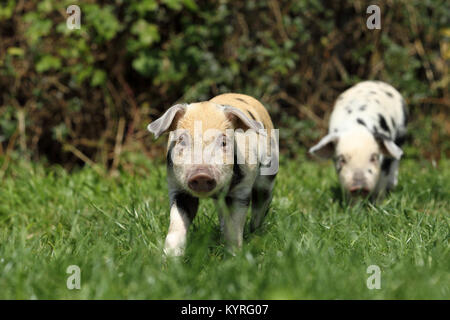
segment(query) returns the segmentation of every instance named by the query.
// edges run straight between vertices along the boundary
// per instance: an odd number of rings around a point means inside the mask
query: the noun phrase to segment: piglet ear
[[[316,145],[309,149],[309,153],[310,153],[319,157],[324,158],[330,158],[334,155],[335,147],[339,139],[338,135],[332,134],[328,134],[319,141]]]
[[[401,148],[396,145],[394,141],[391,139],[383,135],[376,135],[375,137],[380,147],[382,153],[387,157],[393,158],[397,160],[401,160],[400,159],[403,154],[403,152]]]
[[[222,107],[224,111],[227,115],[236,117],[242,122],[243,126],[247,127],[256,131],[258,133],[260,129],[264,129],[264,127],[262,123],[258,121],[250,119],[246,114],[237,108],[227,105],[226,105]]]
[[[149,131],[155,135],[155,139],[168,130],[174,121],[175,116],[180,113],[184,113],[186,109],[187,105],[185,104],[176,104],[168,109],[161,117],[151,123],[147,126],[148,131]]]

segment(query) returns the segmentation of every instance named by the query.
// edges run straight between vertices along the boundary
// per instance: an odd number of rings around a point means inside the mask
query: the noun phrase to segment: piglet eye
[[[337,159],[337,161],[339,165],[342,165],[346,164],[346,159],[342,156],[338,156]]]
[[[184,135],[182,135],[178,138],[177,143],[178,144],[182,146],[186,146],[187,145],[186,138]]]
[[[227,140],[225,135],[221,136],[220,136],[218,141],[219,145],[223,146],[221,147],[226,147],[227,145]]]
[[[379,159],[379,155],[375,153],[371,155],[370,162],[374,163],[378,161]]]

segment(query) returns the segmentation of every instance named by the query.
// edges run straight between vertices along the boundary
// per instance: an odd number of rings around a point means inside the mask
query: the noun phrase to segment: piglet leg
[[[170,223],[168,233],[165,241],[164,254],[171,256],[180,256],[184,254],[185,245],[186,243],[187,231],[195,216],[198,208],[199,199],[184,193],[175,192],[177,193],[170,194],[171,203],[170,218]]]

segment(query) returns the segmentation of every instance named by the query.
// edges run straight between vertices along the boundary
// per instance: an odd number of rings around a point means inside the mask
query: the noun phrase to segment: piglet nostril
[[[353,193],[353,192],[357,192],[362,189],[360,188],[362,187],[351,187],[349,191]]]
[[[215,187],[216,185],[216,181],[212,178],[209,176],[205,174],[199,174],[194,176],[189,179],[188,184],[189,188],[196,192],[208,192],[212,191]]]
[[[189,183],[189,184],[191,187],[195,187],[198,186],[199,182],[196,180],[191,180]]]
[[[366,196],[368,195],[370,191],[367,188],[359,186],[354,186],[349,189],[351,195],[354,196]]]

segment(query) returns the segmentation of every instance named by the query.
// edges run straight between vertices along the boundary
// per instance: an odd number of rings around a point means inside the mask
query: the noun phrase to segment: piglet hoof
[[[175,236],[171,235],[168,235],[166,239],[164,249],[163,251],[165,256],[170,257],[179,257],[184,255],[184,244],[180,244],[177,240]]]
[[[184,254],[184,249],[182,248],[164,248],[163,253],[164,253],[164,257],[169,258],[173,258],[182,257]]]
[[[180,256],[184,254],[184,249],[180,247],[173,248],[167,247],[165,248],[164,249],[164,254],[170,256]]]

